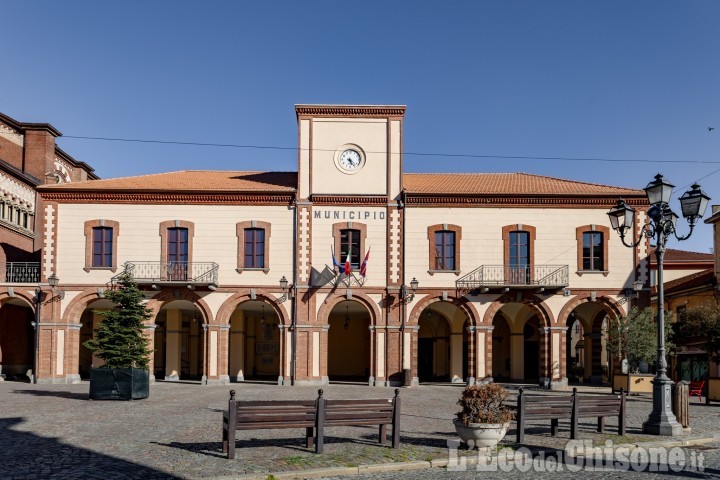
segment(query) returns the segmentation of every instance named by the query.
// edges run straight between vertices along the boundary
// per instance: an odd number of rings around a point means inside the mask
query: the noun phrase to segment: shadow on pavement
[[[180,478],[158,470],[60,442],[56,438],[39,436],[31,433],[14,430],[25,420],[17,417],[0,419],[0,451],[2,451],[2,477],[15,479],[62,478],[104,478],[117,480],[134,479],[173,479]]]
[[[31,390],[30,390],[13,390],[12,393],[20,394],[24,394],[36,396],[42,396],[63,398],[75,400],[82,400],[86,401],[89,400],[89,393],[87,392],[80,393],[76,392],[62,391]]]

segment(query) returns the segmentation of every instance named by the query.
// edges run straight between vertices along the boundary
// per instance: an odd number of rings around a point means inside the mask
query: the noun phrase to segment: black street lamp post
[[[678,217],[668,206],[674,186],[663,179],[659,173],[644,189],[651,206],[648,211],[649,222],[641,227],[638,239],[634,241],[635,210],[626,204],[622,198],[608,213],[612,227],[620,236],[622,243],[629,247],[635,247],[646,237],[655,240],[656,244],[658,297],[657,304],[657,349],[656,374],[653,382],[653,405],[651,413],[643,426],[643,431],[650,434],[670,436],[681,435],[683,431],[671,409],[671,388],[672,380],[667,377],[667,365],[665,356],[663,262],[667,239],[673,234],[678,240],[687,240],[691,235],[695,225],[703,216],[710,199],[700,188],[698,184],[692,185],[692,190],[685,192],[680,199],[682,213],[691,228],[686,236],[678,236],[676,230]],[[631,242],[627,243],[624,236],[631,231]]]

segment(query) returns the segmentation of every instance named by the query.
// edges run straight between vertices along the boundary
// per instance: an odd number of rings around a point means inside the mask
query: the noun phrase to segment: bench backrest
[[[394,399],[372,399],[370,400],[326,400],[324,412],[327,425],[350,423],[355,424],[368,424],[377,425],[381,423],[392,424],[394,409]]]
[[[573,395],[526,395],[521,387],[518,399],[518,404],[517,413],[525,420],[542,419],[567,418],[571,415],[573,406]]]
[[[314,427],[317,409],[317,400],[278,400],[256,401],[239,401],[235,399],[235,391],[231,389],[228,410],[228,423],[236,429],[247,429],[309,427]]]
[[[622,395],[605,394],[599,395],[577,395],[577,401],[578,417],[584,417],[616,416],[620,414],[622,401]]]

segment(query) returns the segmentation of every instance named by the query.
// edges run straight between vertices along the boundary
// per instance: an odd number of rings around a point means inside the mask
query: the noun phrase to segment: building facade
[[[252,378],[270,379],[284,385],[320,385],[340,379],[380,386],[431,381],[472,382],[491,378],[559,386],[566,385],[570,327],[578,319],[584,328],[584,376],[589,380],[602,376],[602,323],[624,314],[635,299],[630,290],[636,278],[649,285],[648,244],[629,250],[609,230],[606,213],[620,195],[637,210],[638,224],[644,223],[646,201],[643,191],[523,174],[424,174],[403,172],[403,106],[298,105],[298,172],[188,171],[40,187],[44,205],[43,275],[61,279],[41,308],[38,378],[42,382],[71,382],[83,379],[97,362],[82,345],[101,318],[95,311],[112,307],[103,295],[123,268],[129,269],[145,293],[153,318],[145,327],[154,350],[150,372],[155,380],[197,379],[207,384],[241,381]]]
[[[39,185],[98,179],[90,166],[73,158],[58,147],[54,140],[62,134],[50,124],[20,122],[0,112],[0,284],[5,293],[0,310],[0,381],[7,377],[24,379],[34,368],[34,360],[35,290],[42,281],[40,265],[44,226],[41,220],[42,200],[35,191]],[[28,303],[34,306],[28,309]]]

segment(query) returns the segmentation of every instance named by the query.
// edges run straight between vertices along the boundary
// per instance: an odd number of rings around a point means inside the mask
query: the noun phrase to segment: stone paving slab
[[[161,382],[152,385],[149,399],[134,402],[88,401],[88,383],[73,385],[35,385],[4,381],[0,385],[0,451],[3,458],[3,478],[181,478],[194,479],[294,472],[305,475],[334,467],[351,471],[393,468],[401,462],[410,466],[437,464],[448,458],[447,441],[457,439],[451,420],[458,408],[455,403],[462,389],[459,385],[432,385],[402,390],[401,449],[391,449],[389,444],[377,445],[377,428],[341,427],[327,429],[324,453],[319,455],[304,447],[304,431],[300,429],[237,431],[236,459],[228,461],[221,451],[222,411],[226,408],[229,389],[236,389],[238,398],[253,400],[267,399],[316,398],[317,387],[281,387],[265,384],[235,384],[228,386],[201,386],[196,384]],[[608,440],[614,443],[634,443],[658,440],[641,434],[641,425],[651,408],[651,397],[639,396],[628,399],[628,436],[616,436],[616,421],[608,418],[606,435],[594,434],[595,420],[582,421],[581,436],[601,446]],[[720,405],[691,404],[692,434],[674,440],[680,441],[720,433]],[[539,424],[526,430],[526,445],[534,450],[563,448],[569,437],[569,422],[561,422],[558,438],[550,437],[548,425]],[[391,398],[394,392],[393,388],[375,388],[359,385],[331,385],[324,388],[326,398]],[[502,444],[513,448],[514,432],[512,427]]]

